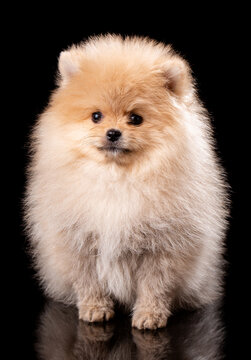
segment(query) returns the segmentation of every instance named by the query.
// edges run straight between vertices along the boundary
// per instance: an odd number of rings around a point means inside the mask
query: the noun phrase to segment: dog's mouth
[[[124,153],[124,154],[132,152],[131,151],[131,150],[127,148],[122,147],[114,145],[107,145],[99,147],[98,146],[98,150],[107,152],[113,154],[119,154]]]

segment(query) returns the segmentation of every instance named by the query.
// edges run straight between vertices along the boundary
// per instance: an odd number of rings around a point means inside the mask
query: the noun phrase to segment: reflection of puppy
[[[29,171],[29,181],[26,198],[27,220],[36,265],[47,293],[57,299],[77,304],[80,318],[89,321],[109,320],[114,314],[113,306],[116,300],[133,310],[133,326],[140,328],[153,328],[165,326],[172,309],[177,305],[196,307],[212,301],[218,297],[220,290],[220,270],[222,262],[222,240],[225,229],[225,187],[221,169],[214,153],[210,123],[204,109],[198,100],[188,64],[168,47],[147,39],[135,38],[122,39],[118,36],[100,36],[62,53],[59,60],[59,86],[52,96],[49,106],[40,118],[34,130],[32,140],[33,159]]]
[[[75,360],[79,359],[104,360],[114,359],[126,360],[130,359],[133,346],[128,319],[124,319],[118,324],[113,321],[106,323],[94,323],[94,324],[78,321],[78,315],[75,307],[67,307],[60,303],[50,302],[47,305],[41,317],[40,324],[37,333],[38,342],[37,340],[36,350],[42,360]]]
[[[203,309],[191,313],[187,312],[174,316],[166,328],[157,330],[153,332],[148,330],[143,332],[136,329],[131,329],[127,317],[122,317],[109,323],[99,324],[91,324],[81,321],[80,323],[75,308],[70,307],[66,307],[61,304],[51,302],[46,308],[41,318],[41,322],[38,331],[38,339],[37,350],[42,360],[54,359],[55,360],[87,359],[98,360],[113,360],[118,359],[122,360],[135,359],[143,360],[180,359],[193,360],[197,359],[212,360],[216,360],[221,359],[221,348],[223,337],[222,326],[219,317],[218,307],[213,305],[208,306]]]
[[[136,329],[132,329],[133,339],[137,346],[138,354],[138,358],[143,360],[166,359],[180,359],[193,360],[197,359],[212,360],[217,360],[222,359],[222,345],[224,337],[224,333],[219,314],[219,304],[206,305],[203,309],[197,310],[193,312],[189,312],[185,311],[172,318],[166,329],[160,329],[156,332],[147,331],[143,332]]]

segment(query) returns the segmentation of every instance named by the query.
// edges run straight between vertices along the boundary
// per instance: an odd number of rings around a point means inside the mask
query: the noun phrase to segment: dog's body
[[[119,35],[96,38],[62,53],[59,60],[60,82],[47,109],[40,118],[33,132],[33,158],[30,166],[26,200],[26,215],[35,262],[42,282],[48,294],[56,299],[78,304],[80,318],[89,321],[100,321],[114,316],[113,305],[116,300],[133,310],[133,325],[139,328],[154,328],[164,326],[171,311],[176,306],[197,307],[212,301],[218,297],[221,291],[221,284],[223,241],[226,224],[226,188],[221,169],[214,152],[210,124],[205,111],[197,98],[188,65],[168,47],[146,39],[136,38],[123,40]]]

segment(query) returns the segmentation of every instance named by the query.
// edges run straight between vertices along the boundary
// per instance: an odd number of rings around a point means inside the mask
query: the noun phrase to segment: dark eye
[[[140,115],[133,113],[132,112],[129,116],[129,120],[128,124],[135,125],[140,125],[143,121],[142,115],[141,117]]]
[[[92,120],[95,124],[96,123],[100,122],[103,117],[103,114],[102,113],[98,111],[99,112],[96,112],[92,113]]]

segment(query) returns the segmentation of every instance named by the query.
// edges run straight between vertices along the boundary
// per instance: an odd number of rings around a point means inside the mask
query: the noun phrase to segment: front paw
[[[140,329],[155,329],[165,327],[167,323],[167,315],[166,315],[162,313],[154,312],[150,310],[148,311],[143,310],[145,311],[136,310],[134,314],[132,320],[132,326],[137,328]]]
[[[112,308],[106,306],[90,305],[82,305],[79,309],[79,319],[90,322],[100,322],[107,321],[114,317],[114,312]]]

